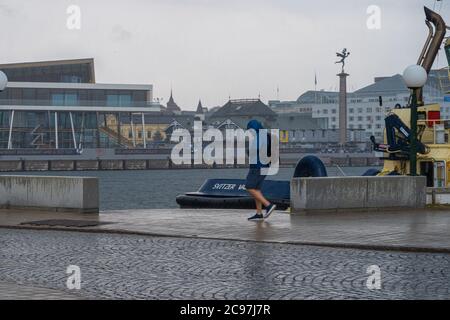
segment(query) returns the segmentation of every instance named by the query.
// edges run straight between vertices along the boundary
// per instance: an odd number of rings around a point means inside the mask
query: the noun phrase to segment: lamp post
[[[405,69],[403,74],[403,78],[407,87],[412,90],[412,96],[410,108],[411,129],[410,144],[410,176],[417,176],[417,121],[418,117],[417,110],[417,90],[423,87],[427,80],[427,72],[422,66],[418,65],[411,65]]]
[[[2,71],[0,69],[0,92],[1,92],[6,88],[8,81],[6,74]],[[8,141],[8,149],[12,148],[11,147],[12,131],[13,120],[14,116],[14,111],[11,111],[10,122],[10,127]],[[3,120],[3,114],[2,116],[2,122]]]

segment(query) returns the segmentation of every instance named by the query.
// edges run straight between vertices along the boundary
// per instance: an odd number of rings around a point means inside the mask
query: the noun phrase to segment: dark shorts
[[[257,168],[250,168],[248,175],[247,175],[245,187],[247,189],[255,189],[260,190],[263,182],[266,177],[266,175],[261,175],[261,169]]]

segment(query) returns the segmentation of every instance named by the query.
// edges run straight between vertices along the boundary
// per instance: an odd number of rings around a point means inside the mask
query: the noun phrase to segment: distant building
[[[202,105],[201,101],[200,99],[195,113],[195,118],[198,120],[205,121],[205,111]],[[206,110],[207,112],[207,109]]]
[[[169,100],[167,103],[167,111],[174,112],[172,113],[177,113],[181,112],[181,109],[174,100],[172,90],[171,91],[171,92]]]
[[[403,107],[407,105],[410,95],[410,91],[404,83],[401,75],[398,74],[390,77],[378,77],[374,79],[374,83],[348,94],[347,111],[347,117],[348,129],[352,129],[365,130],[369,135],[373,135],[380,139],[383,135],[385,125],[384,120],[388,112],[397,106]],[[296,101],[280,102],[275,101],[270,104],[271,108],[279,114],[288,113],[305,113],[312,112],[312,117],[327,119],[329,129],[339,129],[339,93],[332,91],[310,91],[301,94]],[[450,118],[450,105],[444,101],[444,95],[441,82],[444,75],[447,77],[447,70],[432,70],[429,75],[428,80],[424,88],[424,93],[425,103],[441,103],[442,107],[442,118]]]
[[[144,114],[144,118],[140,115],[122,115],[120,130],[123,142],[124,140],[129,147],[143,146],[145,140],[146,144],[166,142],[170,142],[171,135],[175,129],[184,129],[192,131],[194,123],[194,115],[177,115],[167,112],[156,113]],[[117,126],[115,121],[109,125],[116,134],[117,132]]]
[[[255,119],[259,121],[267,128],[272,128],[275,123],[277,117],[276,113],[259,99],[240,99],[238,100],[230,100],[223,106],[209,116],[206,120],[209,124],[218,125],[227,120],[230,120],[242,128],[246,129],[247,124],[250,120]]]

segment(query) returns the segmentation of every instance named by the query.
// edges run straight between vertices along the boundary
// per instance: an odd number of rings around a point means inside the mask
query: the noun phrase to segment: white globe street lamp
[[[403,74],[403,78],[407,87],[412,90],[412,96],[410,108],[411,127],[410,148],[410,175],[413,176],[417,175],[417,117],[418,119],[417,110],[417,90],[423,87],[427,80],[427,72],[422,66],[418,65],[411,65],[405,69]]]
[[[420,88],[424,86],[427,80],[427,73],[425,69],[421,66],[419,65],[412,65],[408,67],[407,67],[403,73],[403,78],[408,88],[412,89],[416,89]]]
[[[6,74],[2,71],[0,69],[0,92],[4,90],[6,88],[8,81]]]

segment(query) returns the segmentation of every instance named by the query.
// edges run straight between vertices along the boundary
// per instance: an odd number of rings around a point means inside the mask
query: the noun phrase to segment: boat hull
[[[248,193],[245,188],[245,180],[237,179],[209,179],[200,187],[199,191],[184,194],[176,197],[176,201],[181,208],[216,208],[239,209],[255,209],[255,203],[253,199]],[[268,180],[263,182],[262,191],[268,200],[276,204],[278,208],[283,210],[289,208],[290,198],[290,188],[289,181],[274,181]]]

